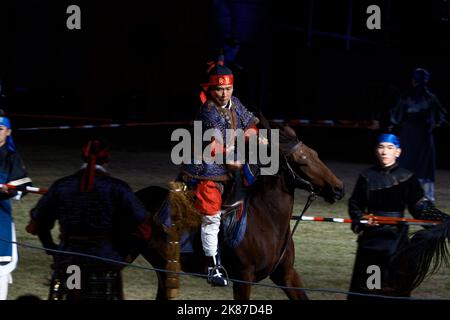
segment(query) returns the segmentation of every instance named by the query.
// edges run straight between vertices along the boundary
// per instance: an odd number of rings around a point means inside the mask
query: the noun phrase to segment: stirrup
[[[220,287],[228,286],[228,276],[226,271],[221,265],[217,265],[213,267],[208,267],[208,273],[207,282],[213,286],[222,286]]]

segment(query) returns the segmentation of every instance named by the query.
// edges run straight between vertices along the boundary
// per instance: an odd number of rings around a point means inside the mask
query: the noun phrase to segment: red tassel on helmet
[[[82,159],[87,162],[87,166],[82,177],[80,189],[81,192],[92,192],[94,186],[95,180],[96,168],[96,164],[103,164],[109,161],[109,146],[105,142],[98,139],[94,139],[89,141],[83,148],[82,153]]]

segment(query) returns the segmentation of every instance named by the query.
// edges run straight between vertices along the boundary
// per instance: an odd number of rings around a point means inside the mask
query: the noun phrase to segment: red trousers
[[[208,215],[213,215],[218,213],[221,209],[222,203],[222,199],[221,192],[218,185],[213,181],[204,180],[199,183],[196,187],[195,193],[196,199],[194,206],[201,214]]]

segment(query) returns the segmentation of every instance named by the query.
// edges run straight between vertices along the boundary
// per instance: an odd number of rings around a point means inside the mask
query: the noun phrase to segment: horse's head
[[[328,202],[332,203],[343,198],[344,194],[344,187],[343,183],[320,159],[316,151],[306,145],[299,140],[294,130],[290,127],[286,125],[280,127],[279,135],[280,139],[280,156],[286,159],[285,164],[287,173],[292,176],[296,187],[309,190],[324,198]]]

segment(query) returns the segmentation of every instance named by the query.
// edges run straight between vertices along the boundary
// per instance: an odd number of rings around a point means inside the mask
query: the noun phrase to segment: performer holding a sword
[[[25,167],[21,158],[15,147],[11,133],[12,132],[10,120],[4,116],[3,110],[0,110],[0,300],[7,300],[8,286],[12,281],[11,273],[16,267],[18,261],[17,246],[14,242],[16,241],[15,229],[12,214],[11,198],[20,199],[26,192],[26,187],[31,186],[31,180],[28,176]]]
[[[410,296],[417,273],[429,271],[426,266],[419,263],[420,256],[414,254],[404,261],[398,260],[398,253],[411,244],[408,235],[408,225],[399,223],[385,224],[384,218],[390,221],[399,220],[404,217],[406,207],[413,218],[431,221],[444,221],[437,227],[443,231],[448,232],[450,221],[448,215],[435,208],[433,204],[425,195],[420,183],[413,173],[398,166],[397,160],[401,152],[399,138],[393,134],[388,133],[379,135],[375,151],[378,161],[377,165],[362,172],[358,179],[348,204],[349,214],[352,219],[352,229],[358,236],[358,245],[350,288],[350,292],[395,296]],[[428,245],[422,238],[420,245],[421,250],[428,250],[430,255],[434,254],[435,248],[431,245],[433,236],[437,245],[440,240],[431,230],[427,234],[429,241]],[[374,265],[380,269],[380,286],[371,286],[367,283]],[[365,297],[349,294],[349,299],[360,299]],[[363,218],[367,223],[359,223]],[[375,216],[365,215],[369,212]],[[421,253],[418,246],[416,252]],[[443,236],[444,246],[446,240]]]

